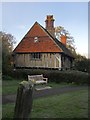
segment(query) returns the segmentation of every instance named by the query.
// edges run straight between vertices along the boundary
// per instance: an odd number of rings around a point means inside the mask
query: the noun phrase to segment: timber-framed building
[[[66,36],[62,35],[60,41],[55,38],[55,33],[54,22],[53,15],[48,15],[45,22],[46,24],[46,29],[37,22],[34,23],[34,24],[28,32],[20,42],[14,50],[13,52],[14,58],[14,66],[17,68],[40,68],[61,69],[68,69],[72,68],[74,58],[72,54],[66,46]]]

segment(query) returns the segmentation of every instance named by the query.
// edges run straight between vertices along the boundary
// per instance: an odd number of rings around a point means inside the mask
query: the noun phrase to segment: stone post
[[[33,84],[32,84],[27,81],[22,81],[19,85],[17,92],[16,104],[15,105],[14,116],[15,120],[16,118],[20,118],[21,120],[26,119],[24,120],[28,120],[31,112],[32,106],[33,97],[32,99],[33,89]]]

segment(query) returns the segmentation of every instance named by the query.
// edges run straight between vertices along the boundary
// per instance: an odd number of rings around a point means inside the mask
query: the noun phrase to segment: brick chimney
[[[66,46],[66,41],[67,37],[65,35],[61,35],[60,37],[60,41]]]
[[[53,15],[47,15],[47,19],[45,20],[46,24],[46,28],[50,34],[54,37],[55,37],[55,33],[54,22]]]

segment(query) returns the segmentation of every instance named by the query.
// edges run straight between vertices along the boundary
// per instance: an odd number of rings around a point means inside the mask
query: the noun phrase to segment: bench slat
[[[38,84],[47,83],[48,78],[44,78],[42,74],[40,75],[28,75],[28,80],[33,82],[34,84]]]

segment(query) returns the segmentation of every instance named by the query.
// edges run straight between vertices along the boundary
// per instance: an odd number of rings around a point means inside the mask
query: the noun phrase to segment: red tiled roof
[[[36,22],[25,36],[18,45],[15,49],[14,52],[22,53],[35,52],[62,52],[62,50],[55,42],[43,28],[44,27],[42,27]],[[34,37],[38,37],[38,42],[34,42]]]

